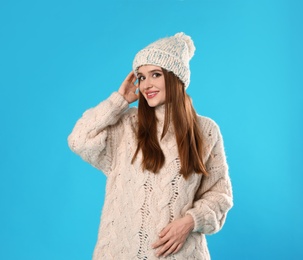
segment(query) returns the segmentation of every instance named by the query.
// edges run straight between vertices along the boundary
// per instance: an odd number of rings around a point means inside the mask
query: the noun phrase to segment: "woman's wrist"
[[[189,229],[191,230],[189,231],[193,231],[195,225],[193,217],[189,214],[186,214],[184,217],[185,224],[188,228]]]

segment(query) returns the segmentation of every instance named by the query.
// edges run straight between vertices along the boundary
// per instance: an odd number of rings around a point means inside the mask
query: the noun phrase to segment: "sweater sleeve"
[[[114,92],[110,97],[95,107],[85,111],[82,117],[77,122],[68,138],[68,143],[71,150],[82,157],[82,159],[88,162],[95,167],[103,171],[107,175],[109,172],[112,164],[114,147],[113,140],[116,138],[113,136],[119,136],[119,130],[123,132],[123,128],[119,129],[115,129],[115,134],[112,128],[118,121],[123,113],[128,107],[128,103],[118,92]]]
[[[194,203],[192,208],[187,211],[186,213],[191,215],[194,220],[194,232],[201,232],[205,234],[213,234],[217,232],[222,228],[226,218],[227,213],[233,205],[233,200],[232,189],[230,179],[228,172],[228,167],[224,150],[223,141],[218,126],[215,124],[211,135],[216,139],[213,145],[209,156],[205,164],[208,174],[207,176],[203,176],[201,182],[200,186],[196,194]]]

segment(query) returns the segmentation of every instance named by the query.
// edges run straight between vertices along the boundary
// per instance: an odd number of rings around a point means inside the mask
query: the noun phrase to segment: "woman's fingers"
[[[160,232],[159,237],[164,237],[169,231],[171,227],[171,224],[169,224]]]
[[[177,253],[182,247],[183,245],[183,243],[177,242],[173,242],[172,240],[168,240],[156,253],[157,258],[158,257],[162,255],[165,257],[171,254]]]
[[[160,237],[160,239],[159,239],[154,243],[152,244],[152,248],[155,249],[165,244],[169,239],[168,237]]]
[[[163,255],[166,256],[170,254],[178,252],[181,249],[185,242],[190,232],[192,231],[194,223],[193,218],[189,215],[187,215],[182,218],[174,220],[174,221],[169,224],[161,231],[159,235],[159,239],[152,245],[153,249],[156,249],[156,255],[159,256]]]
[[[126,77],[120,87],[118,91],[124,98],[128,103],[131,103],[137,100],[138,98],[138,94],[136,93],[138,86],[139,85],[135,84],[137,79],[133,71],[131,71]]]
[[[173,253],[176,253],[177,251],[178,246],[180,248],[181,248],[180,244],[174,243],[175,244],[171,245],[169,249],[165,251],[164,256],[165,257]]]
[[[171,254],[175,254],[180,251],[181,247],[182,249],[183,244],[179,244],[173,252],[171,252]],[[165,256],[167,256],[166,254]]]
[[[127,76],[125,80],[126,81],[131,83],[134,84],[137,79],[133,71],[131,71]]]
[[[171,253],[169,253],[171,248],[174,244],[174,241],[172,240],[167,240],[166,242],[162,243],[162,247],[158,250],[156,252],[157,257],[161,256],[162,255],[167,253],[167,255]]]

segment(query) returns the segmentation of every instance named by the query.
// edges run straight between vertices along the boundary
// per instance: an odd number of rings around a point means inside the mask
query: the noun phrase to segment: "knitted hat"
[[[136,76],[140,66],[145,65],[153,65],[161,67],[165,69],[174,73],[184,84],[186,89],[190,82],[190,76],[189,61],[193,56],[195,51],[195,47],[193,42],[191,38],[182,32],[170,37],[164,38],[152,43],[137,53],[134,59],[133,64],[133,70]]]

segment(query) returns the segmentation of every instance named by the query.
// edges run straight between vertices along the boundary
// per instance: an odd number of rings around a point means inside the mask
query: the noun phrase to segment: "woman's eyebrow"
[[[137,78],[142,77],[140,76],[144,76],[145,75],[141,72],[137,72]]]

